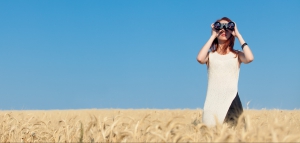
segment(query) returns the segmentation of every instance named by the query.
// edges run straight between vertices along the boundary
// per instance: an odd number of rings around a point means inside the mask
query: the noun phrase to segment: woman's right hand
[[[211,26],[212,30],[211,35],[212,33],[212,36],[216,38],[218,35],[219,31],[217,31],[214,27],[214,23],[212,23]]]

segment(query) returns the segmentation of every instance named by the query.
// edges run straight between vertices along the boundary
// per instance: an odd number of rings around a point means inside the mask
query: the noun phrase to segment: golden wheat
[[[39,111],[0,111],[0,142],[300,142],[300,110],[245,110],[243,115],[236,127],[232,127],[226,124],[220,124],[210,128],[202,123],[202,110],[164,110],[146,109],[134,110],[116,109],[98,110],[61,110]]]

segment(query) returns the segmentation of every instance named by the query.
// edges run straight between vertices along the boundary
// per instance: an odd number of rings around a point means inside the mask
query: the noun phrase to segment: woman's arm
[[[208,59],[208,52],[214,40],[217,36],[217,32],[213,27],[213,23],[211,26],[212,30],[212,34],[208,41],[206,43],[201,49],[198,54],[197,59],[198,62],[202,64],[203,64],[207,63]]]
[[[211,36],[209,39],[199,52],[197,57],[197,61],[201,64],[205,64],[208,60],[208,52],[211,46],[213,41],[215,38],[214,36]]]
[[[250,48],[248,45],[245,45],[243,49],[243,52],[240,51],[238,54],[239,60],[244,63],[247,64],[253,61],[254,59],[254,57]],[[234,31],[231,31],[233,36],[237,37],[240,43],[240,45],[242,45],[246,42],[245,41],[239,32],[237,26],[235,22],[235,27]]]
[[[246,64],[250,63],[251,62],[254,60],[254,57],[250,48],[248,45],[245,45],[243,49],[243,52],[239,52],[238,54],[240,61]],[[237,35],[237,39],[238,38],[241,45],[243,45],[245,42],[241,35],[239,35],[241,34]]]

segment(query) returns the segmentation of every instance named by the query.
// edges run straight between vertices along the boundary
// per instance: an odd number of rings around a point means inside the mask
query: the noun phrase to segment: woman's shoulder
[[[236,58],[237,57],[242,53],[244,53],[242,51],[238,50],[234,50],[230,52],[233,56],[234,54]]]
[[[233,50],[237,53],[243,53],[243,51],[241,50]]]
[[[209,56],[210,55],[218,53],[215,51],[208,51]]]
[[[236,55],[239,56],[242,54],[244,54],[244,52],[240,50],[235,50]]]

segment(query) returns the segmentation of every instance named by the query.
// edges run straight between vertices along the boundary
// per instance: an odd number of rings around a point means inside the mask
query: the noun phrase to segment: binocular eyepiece
[[[235,26],[235,23],[233,22],[225,23],[215,22],[214,24],[214,28],[217,30],[221,30],[222,29],[227,30],[228,29],[233,31]]]

